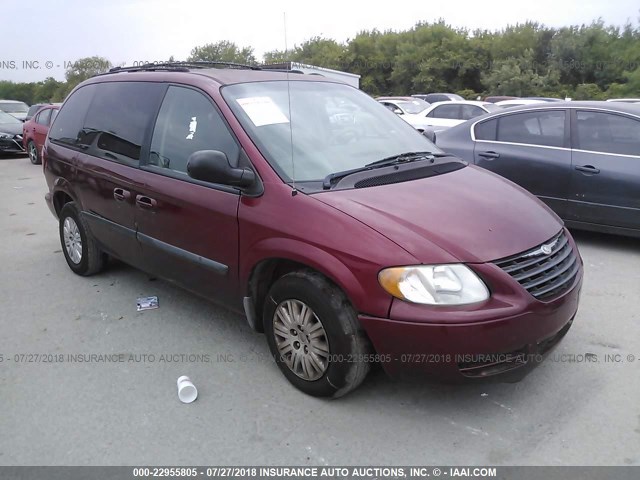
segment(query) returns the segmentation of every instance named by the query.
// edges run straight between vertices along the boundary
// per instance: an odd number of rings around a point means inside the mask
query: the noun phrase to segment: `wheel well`
[[[271,286],[280,278],[290,272],[302,270],[315,270],[307,265],[287,259],[276,258],[272,259],[264,260],[256,265],[252,271],[249,281],[248,290],[248,294],[253,300],[257,322],[256,326],[262,333],[262,320],[264,300]]]
[[[61,211],[65,204],[73,201],[73,199],[66,193],[62,191],[59,191],[54,194],[53,199],[53,203],[57,216],[59,217]]]

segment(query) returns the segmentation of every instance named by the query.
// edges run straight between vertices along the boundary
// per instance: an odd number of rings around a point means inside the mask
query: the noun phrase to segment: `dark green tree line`
[[[361,74],[361,89],[372,95],[402,95],[435,91],[457,92],[468,99],[480,95],[547,96],[598,99],[629,96],[640,97],[640,26],[630,23],[621,27],[605,25],[600,19],[587,25],[552,28],[533,22],[510,26],[498,31],[458,29],[446,24],[443,20],[433,23],[419,23],[405,31],[364,30],[342,44],[330,38],[314,37],[288,50],[267,51],[261,60],[265,63],[293,61]],[[63,83],[49,77],[42,82],[26,83],[0,82],[0,98],[18,99],[30,103],[45,101],[61,101],[81,80],[108,70],[112,65],[108,60],[100,57],[78,59],[67,71]],[[254,64],[258,63],[253,47],[239,46],[229,40],[193,47],[187,61],[202,60]]]

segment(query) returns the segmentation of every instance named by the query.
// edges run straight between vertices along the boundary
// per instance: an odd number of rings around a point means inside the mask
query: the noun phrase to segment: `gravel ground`
[[[586,268],[581,306],[571,331],[547,361],[519,383],[451,386],[424,382],[399,382],[388,379],[382,371],[375,371],[355,393],[334,402],[307,397],[290,386],[267,355],[269,350],[262,335],[251,332],[244,319],[173,286],[120,263],[113,263],[107,271],[90,279],[76,276],[68,269],[60,249],[57,226],[44,201],[46,186],[40,166],[32,166],[26,157],[0,158],[0,245],[0,354],[4,358],[0,366],[0,465],[270,464],[283,465],[485,464],[500,465],[639,465],[640,461],[640,315],[637,308],[640,291],[640,240],[575,232]],[[199,399],[191,405],[179,404],[176,393],[176,378],[188,374],[199,389]],[[69,361],[69,354],[117,354],[123,354],[125,362],[105,363]],[[159,309],[136,313],[136,298],[156,294],[160,303]],[[47,354],[41,360],[63,358],[65,362],[43,363],[28,354]],[[593,361],[580,361],[589,352]]]

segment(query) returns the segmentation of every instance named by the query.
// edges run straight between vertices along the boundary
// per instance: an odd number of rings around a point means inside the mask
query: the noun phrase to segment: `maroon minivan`
[[[372,363],[380,363],[389,374],[416,373],[451,379],[522,376],[567,332],[576,314],[583,273],[581,259],[573,239],[555,214],[529,193],[509,181],[442,152],[425,137],[360,90],[327,78],[249,68],[214,68],[210,65],[180,63],[116,69],[83,82],[68,96],[50,130],[43,153],[43,166],[48,186],[47,202],[58,219],[62,249],[70,269],[81,276],[99,273],[109,255],[245,314],[252,328],[264,332],[277,365],[292,384],[310,395],[338,397],[362,383]]]

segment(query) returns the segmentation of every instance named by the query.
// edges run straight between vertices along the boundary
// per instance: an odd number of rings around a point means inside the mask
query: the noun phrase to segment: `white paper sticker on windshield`
[[[236,100],[254,124],[256,127],[274,124],[289,123],[288,119],[280,109],[273,101],[270,97],[249,97]]]
[[[191,117],[191,120],[189,126],[189,133],[186,137],[187,140],[191,140],[193,139],[197,129],[197,117]]]

